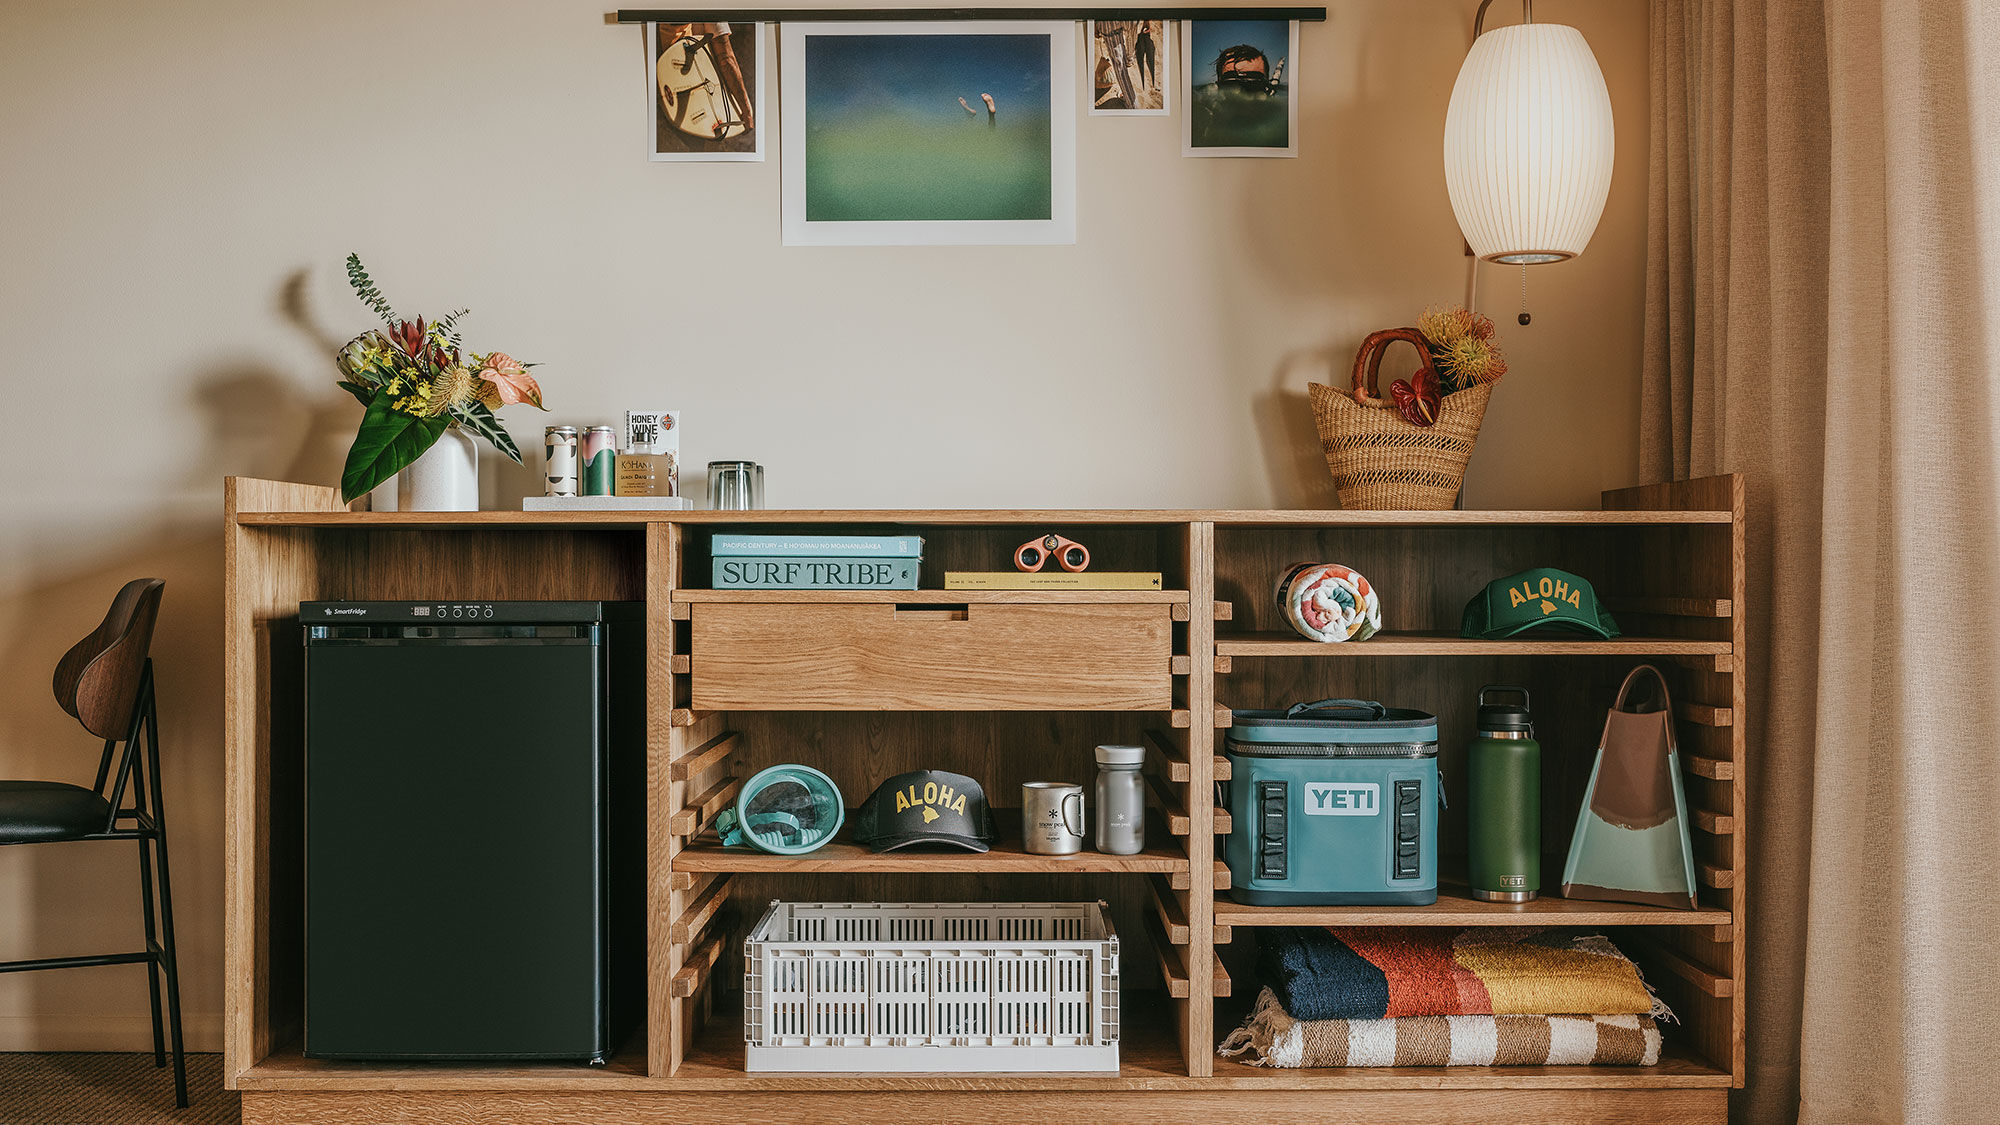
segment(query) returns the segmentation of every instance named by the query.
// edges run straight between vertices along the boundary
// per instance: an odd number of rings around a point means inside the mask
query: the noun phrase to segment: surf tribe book
[[[919,559],[913,558],[820,558],[799,556],[765,557],[716,556],[712,562],[712,585],[718,589],[871,589],[914,590],[918,588]]]

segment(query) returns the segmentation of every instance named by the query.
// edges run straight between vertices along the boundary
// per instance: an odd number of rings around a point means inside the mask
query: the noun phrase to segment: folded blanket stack
[[[1221,1053],[1254,1065],[1278,1067],[1500,1065],[1652,1065],[1658,1061],[1661,1040],[1657,1020],[1673,1016],[1649,990],[1632,962],[1601,936],[1516,928],[1406,928],[1273,929],[1261,942],[1260,970],[1267,983],[1246,1023],[1225,1040]]]

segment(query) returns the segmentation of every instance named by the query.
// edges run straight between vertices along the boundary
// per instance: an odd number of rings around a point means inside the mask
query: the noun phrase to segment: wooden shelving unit
[[[1059,1115],[1173,1121],[1332,1114],[1383,1122],[1725,1120],[1727,1090],[1742,1083],[1745,778],[1741,488],[1732,477],[1607,493],[1600,512],[931,511],[350,513],[329,489],[238,478],[228,485],[226,668],[229,808],[226,1073],[255,1122],[662,1122],[701,1118],[1028,1121]],[[299,714],[296,603],[310,598],[644,600],[648,633],[648,1021],[607,1066],[337,1063],[301,1057]],[[1520,907],[1476,902],[1450,883],[1430,907],[1254,907],[1233,901],[1220,848],[1234,826],[1215,798],[1231,710],[1334,696],[1375,697],[1439,714],[1448,797],[1459,803],[1473,694],[1483,682],[1530,685],[1544,748],[1544,857],[1558,870],[1610,690],[1636,661],[1659,661],[1673,676],[1702,891],[1695,911],[1570,901],[1552,893]],[[734,987],[742,929],[773,898],[1105,900],[1122,941],[1121,1068],[1113,1075],[747,1075]],[[1680,1016],[1659,1067],[1267,1070],[1216,1057],[1215,1046],[1255,999],[1258,932],[1286,925],[1581,926],[1606,929],[1635,955]],[[982,780],[1004,835],[987,854],[871,853],[844,840],[800,858],[721,849],[709,826],[742,778],[787,760],[824,768],[855,804],[882,778],[913,768],[947,768]],[[855,592],[709,590],[707,542],[717,529],[921,533],[924,590]],[[1147,743],[1154,817],[1142,855],[1042,857],[1020,849],[1014,795],[1023,780],[1090,779],[1089,746],[1108,741]],[[1540,564],[1586,574],[1627,631],[1623,637],[1465,641],[1454,634],[1463,599],[1490,578]],[[1383,590],[1387,631],[1366,643],[1319,645],[1286,632],[1270,600],[1276,573],[1305,557],[1347,563]],[[1024,539],[1055,527],[1091,544],[1097,568],[1162,571],[1167,589],[1155,593],[940,590],[942,570],[990,569]],[[740,641],[769,613],[813,615],[814,643],[747,652]],[[1439,841],[1447,872],[1463,846],[1462,818],[1446,817]],[[816,691],[797,707],[782,688],[801,679]],[[1064,646],[1086,653],[1081,668],[1060,665]]]

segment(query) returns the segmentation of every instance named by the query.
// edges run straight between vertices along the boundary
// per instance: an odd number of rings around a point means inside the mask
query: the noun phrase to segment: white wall
[[[766,464],[774,506],[1333,506],[1303,390],[1308,379],[1343,378],[1361,336],[1463,296],[1465,267],[1442,181],[1443,109],[1469,34],[1472,0],[1334,0],[1329,22],[1304,28],[1299,160],[1183,160],[1176,120],[1085,118],[1079,124],[1079,240],[1073,248],[782,248],[778,239],[778,164],[649,165],[641,32],[604,24],[608,5],[561,0],[11,4],[0,52],[0,330],[13,485],[0,499],[0,774],[88,781],[95,748],[48,697],[48,672],[126,577],[153,573],[169,581],[158,643],[191,1043],[219,1043],[221,910],[220,478],[240,473],[333,483],[358,409],[332,386],[331,351],[372,320],[346,289],[340,262],[356,249],[399,309],[435,314],[467,304],[467,342],[536,361],[553,413],[507,412],[527,446],[545,422],[613,421],[627,407],[685,409],[685,459],[750,457]],[[1611,205],[1589,254],[1530,274],[1532,328],[1515,327],[1519,271],[1483,269],[1481,284],[1514,367],[1495,397],[1466,488],[1471,507],[1583,506],[1635,478],[1646,152],[1645,4],[1640,0],[1542,0],[1537,17],[1580,26],[1608,73],[1621,142]],[[136,946],[136,882],[130,850],[78,844],[0,851],[0,958]],[[138,1047],[147,1037],[142,971],[126,968],[0,978],[0,1047]],[[527,479],[488,476],[491,496],[519,495]]]

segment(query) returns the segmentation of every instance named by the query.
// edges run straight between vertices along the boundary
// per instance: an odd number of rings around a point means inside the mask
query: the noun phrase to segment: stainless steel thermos
[[[1529,693],[1520,687],[1488,685],[1478,693],[1477,734],[1468,751],[1469,884],[1474,899],[1502,902],[1524,902],[1536,897],[1540,884],[1540,747],[1534,738]],[[1519,703],[1489,701],[1489,696],[1519,695]]]
[[[1145,748],[1135,745],[1098,745],[1094,755],[1100,770],[1095,785],[1096,811],[1095,849],[1104,854],[1135,855],[1145,851],[1145,793],[1140,771],[1144,762]]]

